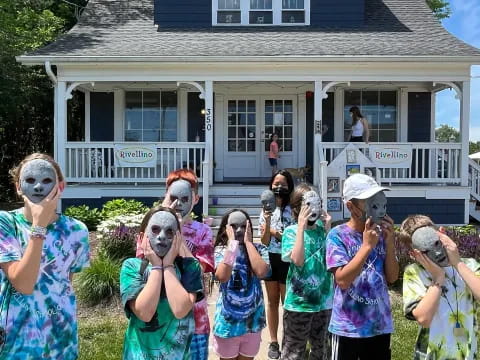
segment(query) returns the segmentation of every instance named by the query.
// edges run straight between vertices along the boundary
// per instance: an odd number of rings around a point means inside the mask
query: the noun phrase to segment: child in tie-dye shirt
[[[78,343],[76,313],[76,299],[71,283],[72,275],[82,270],[89,262],[88,230],[84,224],[67,216],[56,214],[56,206],[65,185],[61,170],[51,157],[43,154],[32,154],[26,158],[11,172],[18,194],[23,197],[25,207],[9,212],[0,211],[0,304],[0,359],[44,359],[73,360],[78,358]]]

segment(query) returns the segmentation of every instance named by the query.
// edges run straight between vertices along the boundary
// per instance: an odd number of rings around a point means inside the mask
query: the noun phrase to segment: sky
[[[452,12],[451,17],[442,21],[443,26],[451,33],[465,42],[480,49],[480,0],[449,0]],[[459,129],[459,101],[455,99],[455,92],[452,90],[445,90],[437,94],[436,101],[436,127],[446,124]],[[471,92],[470,133],[470,141],[480,141],[480,66],[472,66]]]

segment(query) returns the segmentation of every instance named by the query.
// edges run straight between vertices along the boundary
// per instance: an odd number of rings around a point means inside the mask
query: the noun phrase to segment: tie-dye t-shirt
[[[60,214],[58,219],[47,227],[47,234],[44,241],[38,279],[31,295],[24,295],[14,289],[9,283],[4,273],[0,270],[0,301],[1,307],[0,326],[6,328],[6,342],[0,355],[0,359],[56,359],[60,360],[78,359],[78,344],[75,295],[69,278],[71,273],[79,272],[89,264],[88,230],[82,222]],[[0,263],[20,260],[30,239],[29,235],[32,224],[25,219],[22,208],[13,212],[0,212]]]
[[[279,206],[275,209],[271,216],[270,225],[271,229],[274,229],[280,232],[283,232],[285,228],[294,223],[294,220],[292,216],[292,212],[291,208],[288,204],[283,210]],[[267,250],[271,253],[281,254],[282,250],[282,243],[275,236],[271,236],[270,242]],[[259,225],[265,225],[265,220],[263,210],[260,214],[259,221]],[[261,236],[261,230],[259,229],[258,235]]]
[[[414,359],[418,360],[435,359],[459,359],[472,360],[478,358],[479,323],[480,307],[478,303],[474,298],[472,293],[458,273],[450,266],[445,268],[446,276],[444,285],[446,290],[442,292],[437,310],[432,319],[430,328],[420,328],[416,343]],[[403,280],[403,295],[404,311],[407,318],[414,320],[412,312],[424,296],[432,282],[431,274],[418,264],[414,263],[405,268]],[[472,258],[461,259],[476,275],[480,277],[480,264]],[[455,336],[453,331],[457,322],[457,303],[458,305],[458,321],[460,328],[465,330],[465,336]]]
[[[190,359],[190,344],[194,331],[195,323],[192,310],[184,318],[176,319],[169,306],[164,285],[162,287],[160,299],[156,312],[151,321],[147,323],[139,319],[130,309],[127,303],[131,300],[136,299],[146,283],[151,270],[150,263],[142,274],[140,273],[142,260],[137,258],[130,258],[123,262],[120,277],[120,287],[121,297],[129,322],[124,339],[123,360],[134,360],[157,359],[161,360],[178,359]],[[197,297],[202,295],[201,270],[199,263],[196,259],[176,257],[175,264],[176,273],[182,285],[188,293],[197,293]]]
[[[229,338],[243,335],[249,333],[253,333],[261,331],[266,326],[263,295],[260,280],[253,274],[248,263],[247,251],[245,245],[240,245],[239,252],[234,263],[230,279],[226,282],[220,284],[220,292],[217,300],[213,331],[214,335],[223,338]],[[216,267],[223,261],[225,246],[217,246],[215,249],[215,261]],[[265,262],[269,264],[268,250],[263,244],[254,244],[257,250]]]
[[[286,292],[284,306],[286,310],[298,312],[316,312],[332,308],[333,282],[332,274],[327,271],[325,259],[325,231],[321,221],[317,221],[315,229],[308,229],[304,231],[304,264],[300,267],[291,262],[291,253],[295,244],[298,228],[297,224],[287,227],[282,237],[282,260],[290,263],[286,284]]]
[[[380,236],[379,242],[369,255],[362,269],[361,273],[357,276],[348,289],[342,290],[339,286],[335,286],[334,300],[329,328],[330,332],[341,336],[358,338],[369,337],[385,334],[392,333],[393,329],[390,303],[386,279],[384,272],[384,262],[386,257],[385,240]],[[346,223],[332,229],[327,236],[327,249],[326,262],[329,270],[344,266],[351,261],[361,247],[363,240],[363,233],[350,228]]]

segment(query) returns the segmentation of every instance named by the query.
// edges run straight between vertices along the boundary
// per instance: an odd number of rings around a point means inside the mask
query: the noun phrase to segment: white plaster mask
[[[441,241],[437,230],[431,227],[423,227],[418,229],[412,234],[412,238],[413,248],[418,250],[427,256],[431,260],[438,265],[442,267],[446,267],[449,266],[449,262],[447,254],[445,249]]]
[[[192,195],[192,191],[191,184],[187,181],[183,179],[180,179],[175,181],[170,185],[168,189],[172,203],[177,200],[175,211],[181,214],[182,218],[188,215],[192,210],[193,206]]]
[[[264,212],[268,212],[272,213],[275,210],[276,206],[276,201],[274,193],[270,190],[267,190],[263,191],[260,197],[263,209]]]
[[[22,166],[20,174],[20,187],[21,193],[34,203],[39,203],[48,196],[56,184],[56,176],[57,177],[55,169],[51,163],[42,159],[34,159]]]
[[[234,232],[235,236],[235,240],[239,241],[240,242],[244,242],[244,238],[246,230],[247,220],[247,218],[244,213],[243,213],[239,211],[235,211],[230,214],[227,220],[227,225],[231,226]]]
[[[145,232],[152,249],[156,255],[162,258],[167,254],[171,247],[175,236],[178,230],[178,223],[176,217],[172,213],[165,211],[158,211],[152,215],[147,225]]]
[[[314,222],[320,217],[322,213],[321,206],[321,200],[316,192],[312,190],[310,190],[303,195],[303,204],[308,206],[311,212],[311,213],[308,219],[309,222]]]
[[[387,213],[386,212],[387,199],[383,191],[380,191],[366,200],[365,205],[366,216],[367,218],[371,217],[374,223],[381,226],[383,220]]]

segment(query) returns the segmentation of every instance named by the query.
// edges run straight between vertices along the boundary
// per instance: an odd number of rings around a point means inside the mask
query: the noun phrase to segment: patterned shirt
[[[452,266],[444,268],[446,273],[445,288],[440,299],[437,311],[433,317],[430,328],[420,328],[416,343],[414,359],[435,359],[439,360],[452,359],[478,359],[478,351],[479,327],[478,321],[480,313],[479,304],[474,298],[472,293],[458,273]],[[407,266],[404,273],[403,282],[403,293],[404,311],[407,318],[414,320],[412,312],[425,295],[432,281],[431,274],[418,264],[414,263]],[[476,275],[480,277],[480,264],[472,258],[462,260]],[[457,322],[457,304],[458,306],[458,321],[460,328],[465,330],[465,336],[455,336],[453,332]]]
[[[357,276],[348,289],[342,290],[339,286],[335,286],[334,300],[329,328],[330,332],[341,336],[357,338],[370,337],[393,332],[393,328],[391,310],[387,284],[384,272],[384,264],[386,256],[385,242],[381,234],[379,242],[369,255],[362,269],[361,273]],[[331,230],[327,236],[327,249],[326,262],[329,270],[347,265],[357,253],[363,242],[363,233],[352,229],[347,224],[342,224]]]
[[[284,306],[285,310],[300,312],[316,312],[332,308],[333,284],[333,279],[331,273],[327,271],[325,259],[325,231],[321,221],[317,221],[315,229],[308,229],[304,231],[304,262],[303,266],[296,266],[291,260],[291,253],[295,244],[298,228],[297,224],[289,226],[285,231],[282,237],[282,260],[290,263],[289,269],[286,282],[286,292]]]
[[[123,360],[137,360],[154,359],[158,360],[181,359],[190,359],[190,344],[194,331],[194,319],[192,310],[184,318],[176,319],[171,310],[168,301],[164,284],[162,284],[161,295],[156,312],[151,321],[147,323],[139,319],[130,309],[127,302],[136,298],[144,287],[150,274],[151,268],[150,263],[142,275],[140,271],[142,260],[137,258],[130,258],[123,262],[120,277],[120,287],[121,297],[129,323],[124,339]],[[188,293],[202,294],[201,269],[198,261],[193,258],[184,258],[178,257],[175,261],[175,270],[182,285]]]
[[[260,281],[253,273],[248,262],[248,257],[246,247],[240,244],[239,252],[234,263],[230,279],[226,282],[220,284],[220,293],[217,300],[213,332],[217,336],[224,338],[229,338],[243,335],[249,333],[253,333],[261,331],[266,326],[263,294]],[[225,246],[217,246],[215,249],[215,263],[216,267],[223,261]],[[268,250],[263,244],[254,244],[257,250],[265,262],[269,264]]]
[[[60,214],[58,219],[47,227],[47,233],[44,241],[38,279],[31,295],[25,295],[15,290],[10,284],[4,273],[0,270],[0,326],[6,329],[6,342],[0,354],[0,359],[53,359],[72,360],[78,358],[78,342],[76,312],[76,298],[69,278],[70,274],[78,272],[89,264],[88,230],[82,222]],[[0,212],[0,263],[21,260],[28,242],[31,224],[23,215],[23,208],[12,212]]]
[[[288,226],[294,223],[291,207],[288,205],[282,210],[279,206],[275,209],[271,216],[270,224],[270,228],[278,231],[283,233],[284,229]],[[268,246],[268,252],[273,253],[281,254],[282,250],[282,244],[280,240],[273,236],[271,236],[269,245]],[[264,211],[263,213],[263,209],[260,214],[259,221],[259,230],[258,234],[261,238],[261,226],[265,224]]]

